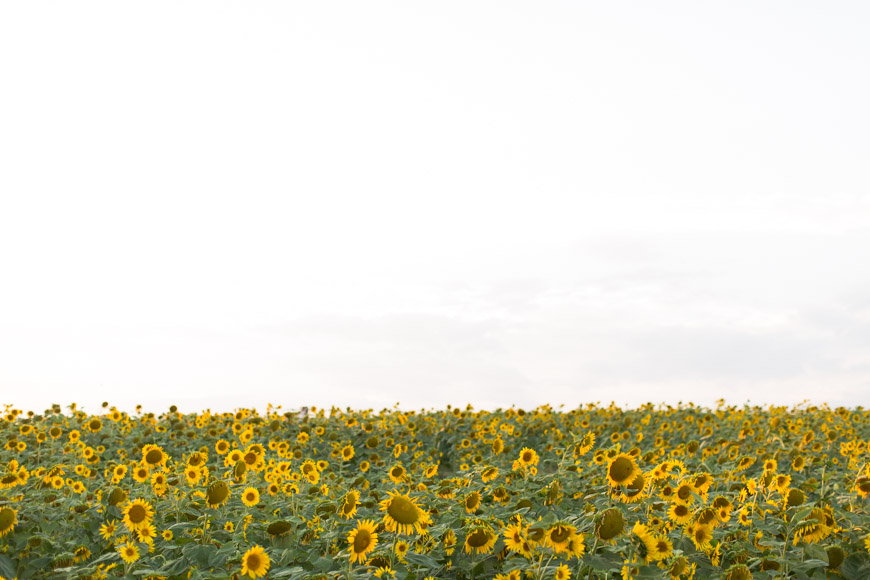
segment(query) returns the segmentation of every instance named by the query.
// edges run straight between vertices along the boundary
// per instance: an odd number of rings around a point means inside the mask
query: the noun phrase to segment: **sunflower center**
[[[387,513],[395,520],[401,524],[407,525],[417,523],[419,516],[416,506],[408,499],[401,497],[394,497],[388,506]]]
[[[260,558],[258,554],[248,554],[246,562],[248,570],[259,570],[261,562]]]
[[[677,490],[677,495],[680,499],[685,500],[689,498],[691,494],[691,489],[687,486],[682,486]]]
[[[528,451],[524,453],[522,458],[524,462],[529,462],[532,460],[532,456],[531,452]]]
[[[146,519],[146,511],[144,507],[138,504],[135,504],[129,509],[128,514],[130,521],[134,523],[140,523]]]
[[[155,449],[148,452],[145,457],[146,462],[152,465],[162,462],[163,455],[160,450]]]
[[[555,543],[562,543],[566,541],[570,536],[570,530],[562,526],[560,526],[550,532],[550,540]]]
[[[614,481],[621,482],[626,480],[633,472],[633,467],[631,461],[623,456],[613,461],[610,467],[610,475]]]
[[[371,534],[368,530],[364,529],[359,529],[354,539],[353,544],[353,548],[355,553],[362,553],[370,546],[371,542]]]
[[[682,505],[677,505],[674,510],[675,515],[682,517],[688,515],[688,509],[686,506]]]
[[[467,541],[470,546],[476,548],[486,545],[490,538],[489,533],[485,530],[476,530],[469,536]]]

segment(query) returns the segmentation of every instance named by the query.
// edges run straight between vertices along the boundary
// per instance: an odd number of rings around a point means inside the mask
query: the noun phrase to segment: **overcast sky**
[[[96,408],[104,399],[122,408],[218,410],[274,404],[413,408],[471,404],[480,407],[662,402],[817,403],[870,406],[870,41],[867,2],[296,2],[209,2],[19,2],[0,5],[0,403],[40,411],[53,402]]]

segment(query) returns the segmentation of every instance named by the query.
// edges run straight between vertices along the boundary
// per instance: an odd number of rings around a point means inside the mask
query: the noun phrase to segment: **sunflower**
[[[704,551],[711,547],[712,533],[712,526],[701,524],[691,524],[686,529],[686,535],[688,535],[698,550]]]
[[[474,513],[480,507],[481,499],[480,493],[476,491],[470,493],[465,497],[464,502],[464,506],[467,513]]]
[[[571,576],[570,570],[566,564],[562,564],[557,568],[554,576],[555,580],[569,580]]]
[[[256,545],[246,551],[242,558],[242,566],[241,575],[247,574],[253,579],[259,577],[265,576],[270,567],[270,560],[268,555],[262,547]]]
[[[150,545],[153,544],[153,541],[157,534],[156,528],[151,522],[149,524],[142,526],[136,530],[135,534],[141,542],[146,543]]]
[[[624,503],[635,503],[646,497],[649,485],[649,478],[642,472],[638,472],[638,474],[632,482],[622,488],[621,492],[617,497],[618,500]]]
[[[792,464],[792,469],[799,472],[803,471],[806,465],[806,462],[803,456],[799,455],[793,459]]]
[[[445,552],[445,554],[449,556],[453,554],[457,540],[455,533],[449,528],[442,538],[442,542]],[[870,551],[870,547],[868,547],[868,551]]]
[[[259,503],[260,497],[259,493],[257,489],[252,487],[247,487],[242,494],[242,500],[245,505],[249,507],[253,507]]]
[[[374,550],[378,542],[378,536],[375,531],[376,527],[373,520],[362,520],[358,522],[357,527],[350,532],[347,539],[351,549],[350,558],[351,562],[365,563],[368,553]]]
[[[117,520],[112,520],[103,524],[102,524],[99,530],[99,535],[103,537],[106,541],[111,541],[117,529]]]
[[[630,455],[620,453],[610,460],[607,467],[607,479],[609,484],[613,487],[627,484],[633,481],[639,473],[639,469]]]
[[[863,475],[857,478],[854,487],[855,491],[863,498],[867,498],[870,493],[870,477]]]
[[[162,538],[166,541],[171,541],[173,538],[173,533],[172,531],[167,529],[168,530],[164,530],[161,534]]]
[[[694,500],[694,493],[697,491],[690,481],[684,481],[679,484],[675,490],[673,498],[672,498],[674,502],[680,503],[687,505],[691,504]]]
[[[400,464],[396,464],[388,471],[389,479],[396,484],[400,484],[407,480],[406,471],[404,467]]]
[[[18,522],[17,517],[17,510],[8,507],[0,508],[0,537],[12,532],[15,526]]]
[[[404,561],[407,554],[409,550],[409,546],[407,541],[403,540],[398,540],[395,545],[394,551],[396,554],[400,561]]]
[[[571,542],[576,535],[576,527],[563,523],[557,523],[546,530],[544,537],[544,544],[552,549],[557,553],[565,552],[569,551]]]
[[[202,476],[202,472],[199,467],[193,466],[188,466],[185,470],[185,479],[188,485],[194,486],[198,483]]]
[[[526,538],[526,528],[522,524],[510,523],[503,531],[505,547],[509,550],[513,552],[519,553],[525,556],[530,555],[530,551],[527,551],[525,547],[528,545]]]
[[[346,461],[350,461],[354,457],[355,453],[354,448],[352,444],[347,444],[342,448],[340,452],[342,460]]]
[[[168,456],[160,446],[149,444],[142,447],[142,462],[150,468],[153,468],[159,466],[165,466],[168,460]]]
[[[415,500],[394,490],[388,494],[388,498],[380,502],[380,510],[384,512],[384,524],[387,531],[403,534],[409,534],[415,532],[422,533],[426,525],[432,523],[429,514],[418,506]]]
[[[133,469],[132,477],[139,483],[143,483],[148,480],[150,473],[149,468],[143,465],[139,465]]]
[[[645,557],[647,561],[651,561],[656,551],[655,539],[647,526],[639,522],[638,522],[633,525],[632,532],[637,538],[639,538],[644,547]]]
[[[345,494],[340,511],[342,516],[347,519],[351,519],[356,513],[358,508],[360,496],[359,491],[351,490]]]
[[[539,457],[535,450],[530,448],[524,447],[521,451],[518,458],[519,465],[523,467],[528,467],[537,465],[539,461]]]
[[[492,549],[496,541],[496,537],[487,527],[478,527],[470,532],[466,537],[465,544],[465,552],[470,554],[475,552],[481,554],[489,553]]]
[[[671,556],[673,549],[673,543],[666,537],[659,537],[655,539],[652,547],[652,551],[648,554],[648,558],[655,561],[663,560]]]
[[[680,526],[687,523],[691,520],[692,514],[688,507],[684,504],[678,503],[673,503],[668,511],[668,518]]]
[[[498,468],[493,466],[489,466],[484,469],[481,473],[481,477],[484,483],[491,481],[498,477],[499,472]]]
[[[133,542],[126,542],[126,543],[117,547],[117,551],[120,555],[123,561],[129,564],[133,563],[140,558],[139,548]]]
[[[149,524],[153,518],[154,514],[154,510],[151,504],[141,499],[136,499],[127,503],[123,510],[123,522],[130,531],[135,531]]]
[[[206,501],[209,507],[215,508],[221,505],[227,501],[230,495],[230,490],[228,484],[224,481],[220,480],[211,484],[206,491]]]

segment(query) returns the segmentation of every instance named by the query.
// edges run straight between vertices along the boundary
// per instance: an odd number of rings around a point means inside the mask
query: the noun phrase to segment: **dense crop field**
[[[106,404],[98,415],[57,407],[39,414],[6,408],[0,427],[0,576],[7,578],[361,578],[564,579],[694,578],[870,578],[870,520],[866,508],[870,416],[862,409],[799,406],[795,408],[651,406],[628,410],[587,404],[572,411],[551,409],[480,411],[462,407],[431,411],[311,409],[308,413],[241,410],[231,413],[123,413]]]

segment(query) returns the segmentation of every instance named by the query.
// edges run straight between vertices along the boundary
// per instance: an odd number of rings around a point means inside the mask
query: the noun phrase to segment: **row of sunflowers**
[[[572,410],[550,408],[477,410],[470,407],[420,411],[327,409],[286,412],[279,407],[221,413],[123,412],[105,402],[98,413],[56,406],[39,413],[5,407],[0,433],[0,579],[140,579],[416,579],[511,580],[843,578],[870,579],[870,519],[865,508],[870,486],[870,417],[865,410],[802,405],[791,407],[714,407],[647,405],[633,409],[587,404]]]

